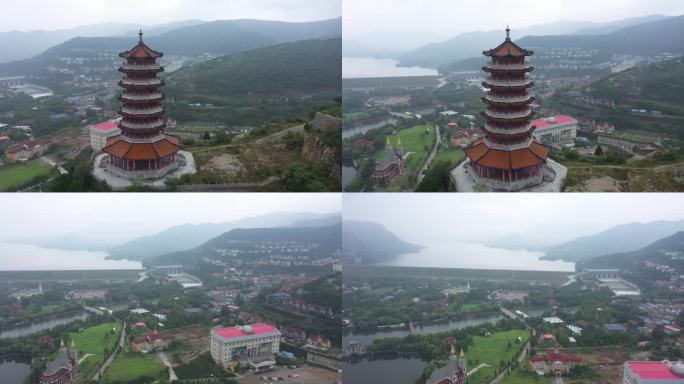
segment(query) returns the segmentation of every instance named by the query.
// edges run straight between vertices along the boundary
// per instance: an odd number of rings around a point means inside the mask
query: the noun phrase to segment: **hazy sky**
[[[30,0],[10,1],[4,1],[0,13],[0,31],[15,30],[52,30],[108,22],[133,23],[148,25],[159,24],[173,21],[193,19],[208,20],[249,18],[288,21],[307,21],[339,17],[341,8],[340,0]]]
[[[339,212],[341,208],[341,199],[339,194],[312,193],[300,194],[274,193],[226,193],[204,194],[177,193],[173,194],[106,194],[85,193],[77,194],[0,194],[0,210],[3,218],[0,222],[0,238],[24,237],[33,234],[42,238],[55,237],[97,224],[104,233],[110,228],[118,231],[123,226],[127,226],[134,235],[138,224],[144,235],[156,232],[173,225],[188,223],[226,222],[246,217],[278,212],[303,212],[322,213]]]
[[[684,194],[665,193],[611,194],[541,194],[537,193],[461,194],[437,193],[431,194],[405,193],[388,194],[343,194],[344,219],[372,221],[381,223],[403,239],[422,244],[431,240],[453,239],[458,240],[487,238],[492,239],[523,233],[532,238],[536,236],[557,239],[560,243],[581,235],[592,234],[619,224],[660,220],[684,220]]]
[[[652,14],[679,15],[684,13],[684,1],[680,0],[398,0],[342,0],[344,37],[352,37],[376,30],[426,30],[438,35],[452,37],[463,32],[502,29],[508,24],[514,29],[561,20],[604,22]]]

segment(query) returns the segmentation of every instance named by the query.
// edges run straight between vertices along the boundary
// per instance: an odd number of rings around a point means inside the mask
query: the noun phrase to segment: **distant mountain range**
[[[546,249],[546,255],[542,259],[552,260],[581,261],[605,255],[635,251],[657,241],[680,231],[684,231],[684,220],[677,221],[657,221],[646,223],[634,223],[619,225],[594,235],[581,237]]]
[[[635,268],[642,262],[646,260],[663,262],[665,264],[669,264],[669,258],[663,253],[668,252],[684,252],[684,230],[669,236],[661,239],[652,243],[647,246],[635,251],[624,253],[619,253],[601,256],[589,259],[581,263],[581,268]]]
[[[194,248],[145,259],[145,263],[153,265],[176,264],[193,264],[198,257],[209,254],[214,249],[226,249],[235,248],[244,243],[268,241],[283,242],[290,242],[302,244],[317,243],[315,255],[319,258],[330,257],[342,248],[340,235],[341,223],[329,226],[293,228],[289,227],[269,228],[236,228],[213,238]]]
[[[567,47],[595,47],[606,48],[611,44],[611,52],[629,53],[635,50],[659,53],[668,51],[669,47],[676,47],[679,43],[681,51],[681,31],[677,25],[681,25],[681,21],[675,20],[682,17],[672,17],[660,15],[650,15],[642,17],[632,18],[606,23],[600,23],[561,21],[518,29],[513,28],[511,32],[517,43],[527,48],[544,47],[562,48]],[[482,51],[495,47],[503,41],[505,34],[503,26],[501,30],[468,32],[442,42],[429,44],[407,53],[397,56],[401,66],[418,66],[436,68],[463,60],[481,56]],[[623,37],[609,38],[600,37],[612,35],[619,36],[624,29],[627,34]],[[649,32],[641,36],[632,36],[632,31]],[[649,50],[643,42],[654,41]],[[630,30],[638,26],[645,26],[640,29]],[[633,44],[640,48],[634,50]],[[672,35],[678,31],[680,35]],[[658,33],[658,28],[664,28]]]
[[[142,260],[178,251],[188,250],[197,247],[215,237],[237,228],[262,228],[288,226],[293,227],[300,227],[315,226],[317,222],[324,225],[341,220],[341,214],[288,213],[284,212],[258,216],[223,223],[189,224],[174,226],[153,235],[141,237],[109,249],[109,258],[116,259]]]
[[[224,20],[185,25],[175,28],[168,27],[162,32],[156,35],[145,35],[145,40],[151,47],[168,55],[196,55],[205,53],[223,55],[250,50],[267,46],[302,40],[337,37],[341,37],[341,18],[310,22],[289,22],[254,20]],[[76,37],[51,47],[38,55],[29,59],[0,64],[0,74],[8,75],[29,73],[40,69],[45,66],[58,62],[60,57],[85,57],[98,55],[104,52],[117,53],[130,48],[136,43],[134,36]]]
[[[401,239],[382,225],[374,222],[344,220],[342,224],[342,243],[344,251],[343,261],[350,264],[355,263],[358,258],[364,264],[371,264],[389,260],[401,254],[415,252],[421,249],[422,246],[410,243]]]
[[[0,63],[31,58],[51,47],[76,37],[98,37],[127,35],[133,37],[140,29],[144,30],[146,36],[154,36],[178,28],[206,22],[199,20],[185,20],[170,23],[148,26],[129,23],[104,23],[59,30],[14,31],[0,32]]]

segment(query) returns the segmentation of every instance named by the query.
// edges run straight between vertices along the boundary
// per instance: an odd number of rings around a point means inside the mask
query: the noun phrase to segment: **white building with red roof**
[[[92,149],[97,152],[101,151],[107,143],[107,139],[111,137],[117,136],[121,134],[121,130],[118,123],[119,119],[116,119],[88,126],[90,134],[90,144]]]
[[[666,360],[664,361],[629,361],[624,363],[623,384],[684,384],[684,363],[680,362],[671,362]]]
[[[582,363],[582,358],[578,355],[562,353],[557,349],[552,348],[548,349],[546,354],[537,354],[529,357],[529,362],[531,369],[540,375],[546,375],[563,373],[567,373],[574,367]]]
[[[276,327],[266,324],[254,324],[250,325],[229,327],[219,327],[211,329],[211,356],[216,363],[227,369],[235,362],[239,362],[244,365],[248,365],[255,371],[262,371],[272,368],[275,364],[274,354],[279,352],[281,333]]]
[[[547,145],[562,145],[573,144],[576,137],[578,125],[578,121],[570,116],[562,115],[542,119],[534,120],[530,124],[535,127],[532,135],[541,143]]]

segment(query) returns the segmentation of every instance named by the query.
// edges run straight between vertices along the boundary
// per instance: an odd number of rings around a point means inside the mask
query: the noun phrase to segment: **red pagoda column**
[[[541,178],[535,175],[535,169],[546,161],[551,148],[539,144],[533,138],[534,127],[529,124],[534,114],[530,106],[534,98],[528,91],[534,84],[526,75],[534,68],[524,60],[534,52],[520,47],[510,39],[510,29],[506,28],[506,40],[493,50],[482,52],[491,59],[482,69],[490,75],[482,84],[488,91],[482,99],[487,108],[481,113],[485,121],[483,129],[485,137],[465,150],[470,167],[481,170],[475,173],[487,175],[480,180],[492,189],[514,190],[529,186],[537,182],[541,182]]]
[[[165,69],[156,62],[164,53],[155,51],[147,46],[143,41],[141,30],[138,44],[130,50],[118,55],[126,60],[119,70],[125,75],[119,83],[123,90],[120,99],[122,103],[119,113],[122,118],[119,124],[122,133],[118,136],[109,138],[103,150],[113,158],[122,159],[123,170],[133,172],[154,169],[156,164],[160,164],[163,157],[172,156],[175,160],[175,155],[181,147],[178,138],[164,134],[166,119],[162,102],[164,97],[159,88],[165,83],[157,75]]]

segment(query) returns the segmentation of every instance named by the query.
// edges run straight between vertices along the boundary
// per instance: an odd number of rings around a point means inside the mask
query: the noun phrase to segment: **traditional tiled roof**
[[[512,41],[509,36],[510,29],[506,28],[507,36],[504,42],[495,48],[488,51],[484,51],[483,54],[487,56],[494,57],[521,57],[528,56],[534,53],[519,46]]]
[[[103,149],[103,151],[115,157],[127,160],[150,160],[159,159],[175,153],[180,149],[180,144],[177,137],[165,135],[163,139],[150,143],[136,143],[128,141],[119,136],[108,138],[107,143]]]
[[[501,169],[519,169],[528,167],[539,164],[545,161],[550,151],[549,147],[534,142],[527,148],[518,149],[510,151],[506,151],[488,147],[484,141],[480,140],[469,148],[465,150],[467,156],[473,161],[482,166]]]
[[[139,34],[140,37],[139,42],[136,46],[129,50],[124,52],[119,53],[119,56],[123,58],[142,59],[155,59],[163,56],[163,53],[155,51],[149,47],[143,42],[142,37],[142,30]]]

